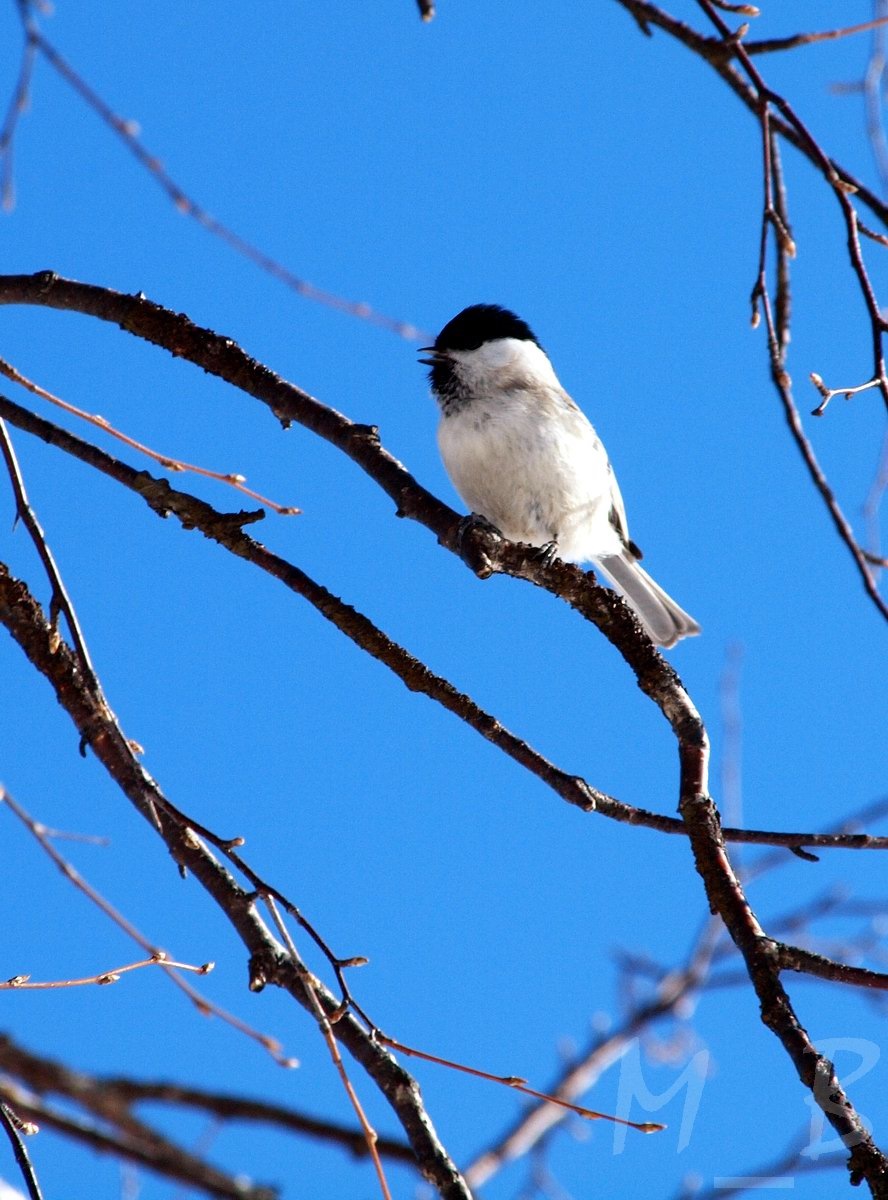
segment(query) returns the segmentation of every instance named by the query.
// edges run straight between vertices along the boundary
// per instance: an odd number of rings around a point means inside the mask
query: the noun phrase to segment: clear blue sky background
[[[748,325],[761,207],[758,128],[707,67],[662,34],[647,40],[617,4],[449,3],[424,27],[411,3],[241,6],[60,3],[44,30],[201,205],[314,284],[434,331],[468,302],[500,301],[533,324],[567,387],[593,417],[617,467],[633,531],[655,576],[700,620],[705,633],[670,654],[712,730],[716,794],[726,753],[719,692],[729,646],[742,645],[743,821],[755,827],[816,829],[877,798],[885,784],[884,628],[792,445],[768,377],[764,334]],[[173,801],[221,834],[246,836],[249,861],[293,898],[340,953],[372,959],[354,981],[360,1000],[390,1034],[428,1050],[546,1085],[565,1050],[624,1005],[611,956],[616,947],[677,964],[706,912],[685,842],[578,814],[430,701],[414,695],[281,587],[48,447],[16,435],[27,484],[74,598],[111,704]],[[283,433],[262,405],[110,327],[72,314],[0,308],[3,354],[43,385],[171,455],[247,475],[252,485],[305,515],[264,520],[256,535],[332,589],[560,765],[626,801],[670,813],[676,805],[676,753],[669,730],[606,640],[548,595],[508,578],[479,582],[422,527],[395,519],[391,502],[352,464],[300,428]],[[219,1021],[202,1020],[158,973],[140,972],[112,988],[5,995],[0,1025],[35,1049],[89,1070],[159,1076],[262,1096],[347,1122],[351,1115],[311,1020],[273,990],[250,996],[242,947],[194,881],[181,882],[159,841],[87,758],[48,688],[1,638],[0,776],[15,796],[48,825],[111,836],[109,848],[65,847],[80,869],[151,938],[187,961],[217,961],[204,992],[282,1042],[304,1065],[289,1074]],[[49,270],[147,296],[236,339],[250,354],[356,420],[379,424],[383,441],[426,486],[457,505],[435,451],[435,408],[409,342],[296,296],[178,214],[125,149],[42,61],[16,148],[17,207],[0,221],[3,270]],[[684,1093],[655,1115],[671,1127],[655,1138],[630,1135],[620,1156],[604,1124],[555,1141],[547,1162],[573,1196],[672,1196],[682,1178],[741,1174],[773,1159],[810,1120],[810,1106],[747,988],[705,996],[693,1014],[695,1032],[648,1043],[642,1071],[651,1091],[665,1092],[701,1047],[711,1056],[690,1144],[678,1151]],[[869,330],[847,266],[837,205],[809,165],[785,155],[797,257],[791,366],[801,409],[813,408],[812,369],[837,385],[864,382],[870,370]],[[9,815],[3,816],[4,976],[55,978],[100,972],[137,956],[121,934],[74,892]],[[834,96],[829,85],[862,77],[870,44],[865,36],[760,61],[831,153],[874,184],[860,96]],[[209,1154],[294,1196],[376,1196],[371,1170],[340,1153],[258,1129],[218,1133]],[[804,424],[855,525],[877,463],[884,419],[871,392]],[[434,1068],[416,1070],[441,1137],[463,1164],[494,1139],[520,1108],[515,1094]],[[836,887],[867,901],[884,898],[883,860],[834,852],[815,865],[795,860],[750,886],[764,922]],[[849,990],[790,979],[801,1019],[815,1038],[886,1040],[880,1011]],[[117,1166],[42,1134],[31,1146],[48,1196],[118,1195]],[[868,19],[869,3],[766,3],[759,37]],[[0,495],[1,554],[46,598],[44,579],[7,496]],[[885,1143],[887,1057],[851,1089]],[[0,8],[0,82],[12,86],[20,42],[13,4]],[[527,1163],[505,1170],[482,1194],[494,1200],[518,1194]],[[833,1174],[799,1180],[795,1195],[832,1197],[847,1184]],[[860,918],[820,924],[828,953],[867,924]],[[357,1068],[353,1075],[380,1130],[397,1128]],[[618,1067],[586,1099],[597,1109],[616,1107]],[[220,507],[241,507],[234,492],[179,478]],[[866,246],[874,282],[886,298],[885,250]],[[175,1116],[170,1131],[195,1143],[206,1122]],[[173,1196],[172,1185],[142,1175],[143,1200]],[[397,1197],[414,1195],[414,1176],[390,1170]],[[840,1074],[860,1057],[839,1047]],[[670,8],[697,22],[696,4]]]

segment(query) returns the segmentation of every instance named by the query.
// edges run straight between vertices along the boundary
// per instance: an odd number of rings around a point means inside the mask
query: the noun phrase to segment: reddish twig
[[[646,1134],[663,1131],[667,1126],[654,1122],[635,1122],[576,1104],[556,1094],[552,1094],[531,1088],[524,1078],[515,1076],[502,1076],[408,1046],[376,1029],[374,1034],[384,1044],[410,1057],[415,1057],[434,1064],[508,1087],[535,1100],[550,1104],[587,1120],[602,1120],[625,1126]]]
[[[278,1040],[253,1028],[241,1019],[207,999],[166,962],[166,952],[154,945],[121,913],[86,880],[52,845],[51,832],[35,819],[0,784],[0,800],[29,830],[42,848],[69,882],[92,902],[121,930],[164,968],[167,978],[183,992],[203,1016],[214,1016],[262,1046],[280,1065],[288,1068],[297,1065],[296,1060],[283,1054],[282,1047]]]
[[[310,1001],[310,1007],[314,1015],[344,1089],[360,1125],[377,1178],[383,1200],[392,1200],[391,1194],[377,1146],[378,1136],[370,1122],[347,1072],[334,1034],[330,1016],[324,1007],[315,988],[315,981],[303,963],[288,929],[279,912],[274,897],[266,894],[263,899],[286,946],[291,962],[301,977]]]
[[[300,513],[299,508],[281,505],[246,486],[244,476],[240,474],[219,472],[163,454],[142,443],[115,427],[103,416],[91,414],[64,400],[32,381],[6,360],[0,357],[0,373],[32,393],[84,421],[139,452],[173,473],[192,473],[227,485],[275,512],[279,515],[296,515]]]
[[[197,966],[171,960],[161,953],[147,959],[114,968],[108,971],[81,978],[49,981],[32,981],[30,975],[17,975],[5,981],[0,981],[0,990],[38,990],[55,989],[91,985],[108,985],[118,982],[123,974],[150,966],[162,965],[168,970],[181,970],[203,974],[209,973],[214,967],[213,962]]]

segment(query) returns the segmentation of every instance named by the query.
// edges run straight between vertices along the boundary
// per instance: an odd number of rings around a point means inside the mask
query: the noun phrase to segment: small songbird
[[[445,325],[421,361],[430,367],[430,383],[441,412],[437,438],[443,461],[454,486],[473,514],[484,518],[507,539],[531,545],[572,562],[592,562],[632,606],[652,641],[669,648],[681,638],[699,633],[701,628],[639,565],[642,553],[630,538],[623,501],[608,456],[591,423],[559,383],[549,359],[529,326],[512,312],[496,305],[478,304],[466,308]]]

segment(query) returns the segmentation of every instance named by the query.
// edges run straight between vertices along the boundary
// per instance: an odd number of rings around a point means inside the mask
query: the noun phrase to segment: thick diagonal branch
[[[193,832],[175,816],[157,782],[143,768],[112,713],[86,684],[78,660],[64,642],[60,644],[38,603],[23,583],[13,578],[0,563],[0,619],[37,671],[47,679],[80,735],[134,806],[160,832],[174,860],[193,875],[223,910],[251,956],[250,987],[257,992],[270,983],[285,990],[307,1011],[313,1012],[313,992],[330,1016],[338,1013],[339,1001],[317,979],[306,980],[256,911],[253,896],[242,889],[228,871]],[[420,1170],[445,1200],[469,1200],[469,1191],[436,1134],[422,1102],[417,1083],[379,1043],[348,1013],[335,1023],[336,1036],[372,1078],[391,1105],[407,1135]]]
[[[444,678],[438,676],[353,607],[338,598],[291,563],[271,551],[244,532],[243,526],[263,515],[259,513],[222,513],[191,494],[172,487],[167,481],[135,469],[106,452],[0,395],[0,418],[62,450],[138,494],[159,516],[174,515],[185,529],[198,529],[208,538],[272,576],[304,599],[359,647],[388,667],[409,689],[435,700],[552,788],[567,803],[623,823],[650,828],[673,835],[687,836],[685,824],[679,819],[633,806],[590,786],[585,780],[561,770]],[[807,847],[888,850],[888,838],[868,834],[767,831],[728,828],[723,831],[727,841],[799,848]]]

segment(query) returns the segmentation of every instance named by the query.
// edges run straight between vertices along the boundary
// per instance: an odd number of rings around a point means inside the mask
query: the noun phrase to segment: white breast
[[[512,339],[503,339],[468,354],[470,365],[460,361],[460,375],[475,397],[442,416],[438,432],[439,447],[451,481],[471,511],[487,517],[508,539],[538,545],[557,541],[560,556],[577,562],[620,551],[620,539],[608,520],[611,507],[611,477],[605,452],[590,423],[560,386],[544,353],[531,343],[514,341],[520,352],[504,353]],[[498,354],[487,353],[491,346]]]

